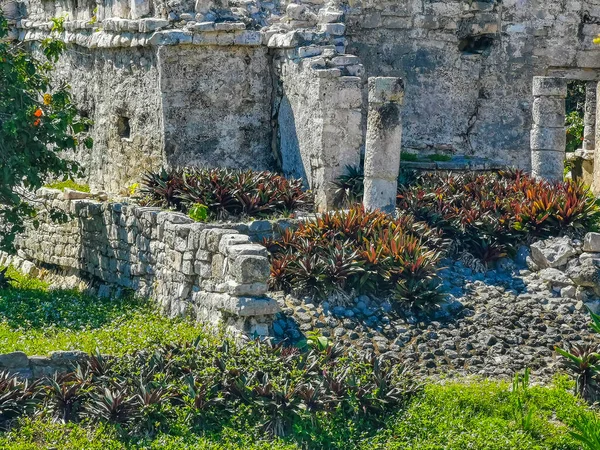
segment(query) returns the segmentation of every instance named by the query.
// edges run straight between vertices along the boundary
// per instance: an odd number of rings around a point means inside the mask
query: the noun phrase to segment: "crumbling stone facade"
[[[600,7],[595,0],[510,0],[506,1],[428,0],[175,0],[111,0],[91,1],[1,0],[13,27],[12,38],[30,43],[33,48],[51,33],[51,18],[65,14],[64,32],[53,34],[68,43],[68,50],[58,66],[57,76],[71,83],[76,100],[96,123],[90,131],[96,142],[94,150],[80,152],[92,187],[115,191],[139,180],[141,171],[167,165],[213,165],[283,170],[286,174],[302,176],[317,193],[318,206],[325,210],[331,202],[331,181],[349,164],[358,164],[365,145],[368,77],[398,77],[404,81],[405,95],[402,117],[402,149],[422,156],[435,153],[453,156],[465,166],[476,157],[485,166],[515,166],[531,171],[532,87],[535,76],[598,81],[600,66],[600,48],[591,41],[600,31]],[[592,145],[593,113],[586,121],[586,147]]]

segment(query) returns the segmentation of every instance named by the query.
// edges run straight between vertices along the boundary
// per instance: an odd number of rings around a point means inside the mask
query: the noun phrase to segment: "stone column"
[[[368,79],[368,107],[367,130],[365,148],[364,207],[369,211],[378,209],[392,214],[395,210],[397,187],[397,181],[401,156],[401,145],[402,129],[401,114],[404,95],[404,85],[402,79],[390,77],[373,77]]]
[[[564,174],[564,166],[566,143],[565,114],[565,100],[567,93],[567,86],[566,79],[549,77],[533,77],[533,122],[530,139],[532,166],[532,173],[534,177],[541,178],[551,181],[562,181]]]
[[[591,81],[586,83],[586,97],[584,113],[584,126],[583,145],[582,147],[584,151],[595,151],[596,117],[597,81]]]
[[[591,186],[592,192],[596,195],[600,195],[600,148],[594,149],[593,168],[593,180]],[[600,115],[600,108],[596,108],[595,135],[595,142],[600,143],[600,117],[597,116]],[[596,87],[596,100],[600,95],[600,81]],[[587,89],[586,91],[586,100],[587,98]],[[587,114],[587,107],[586,112]]]

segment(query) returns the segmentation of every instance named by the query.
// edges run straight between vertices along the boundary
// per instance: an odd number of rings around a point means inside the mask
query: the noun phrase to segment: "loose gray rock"
[[[600,233],[590,232],[585,235],[584,239],[583,250],[586,252],[590,252],[595,253],[600,252]]]
[[[572,241],[568,236],[557,238],[552,238],[536,242],[531,245],[531,257],[534,263],[541,268],[556,268],[565,265],[569,259],[577,255],[575,248],[573,246]]]

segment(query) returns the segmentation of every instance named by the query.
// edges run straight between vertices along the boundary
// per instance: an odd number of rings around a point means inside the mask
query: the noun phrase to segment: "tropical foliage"
[[[378,212],[367,213],[360,207],[354,207],[349,210],[325,213],[316,219],[300,224],[296,231],[286,230],[281,238],[264,242],[272,255],[271,288],[314,295],[321,299],[335,292],[377,293],[382,296],[391,295],[404,306],[420,308],[430,307],[440,301],[442,297],[438,290],[439,280],[436,273],[444,242],[439,233],[421,222],[416,222],[411,215],[403,215],[395,219],[388,215]]]
[[[250,170],[220,169],[191,169],[162,170],[156,173],[147,173],[144,177],[141,192],[144,204],[188,212],[197,204],[206,205],[209,219],[226,219],[232,217],[267,217],[278,214],[290,214],[299,209],[310,208],[312,201],[311,194],[303,190],[302,180],[287,179],[280,175],[268,172],[257,172]]]
[[[79,174],[80,170],[76,162],[63,158],[63,152],[76,150],[80,144],[91,147],[92,141],[84,132],[89,123],[87,119],[80,117],[72,101],[68,86],[54,83],[49,75],[65,44],[54,41],[45,41],[42,48],[46,61],[42,61],[23,49],[22,44],[15,44],[6,39],[8,32],[7,22],[0,11],[0,180],[0,247],[10,251],[16,234],[22,230],[24,218],[36,216],[36,209],[28,200],[28,193],[42,186],[51,179],[66,179]],[[52,217],[58,218],[59,214],[53,211]]]

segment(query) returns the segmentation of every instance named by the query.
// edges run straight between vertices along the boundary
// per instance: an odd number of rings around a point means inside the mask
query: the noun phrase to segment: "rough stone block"
[[[247,284],[257,282],[265,282],[268,280],[270,272],[270,265],[268,259],[263,257],[251,255],[244,255],[236,258],[231,265],[230,273],[235,280],[243,284]]]
[[[346,25],[342,23],[327,23],[325,24],[321,24],[320,27],[320,31],[327,33],[333,36],[341,36],[345,34],[346,29]]]
[[[530,148],[533,150],[547,150],[564,152],[566,147],[566,130],[564,126],[555,128],[541,127],[533,127],[531,131],[530,140]]]
[[[260,256],[268,259],[268,253],[267,248],[262,245],[258,244],[235,244],[227,247],[227,255],[234,259],[241,255],[249,255]]]
[[[219,243],[219,247],[218,249],[219,253],[224,254],[224,255],[228,253],[228,247],[234,245],[249,244],[250,240],[249,236],[241,234],[226,234],[222,236],[222,237]]]
[[[571,239],[565,236],[566,237],[552,238],[535,242],[531,246],[531,257],[537,266],[543,269],[548,267],[553,268],[557,268],[564,265],[573,257],[577,256],[577,253],[573,246]]]
[[[551,181],[562,181],[564,174],[564,158],[565,156],[564,152],[548,151],[537,151],[533,150],[531,154],[532,166],[532,173],[534,177],[544,179]]]
[[[190,32],[178,30],[164,30],[155,32],[151,37],[149,41],[150,45],[155,46],[166,45],[192,44],[192,33]]]
[[[278,305],[276,300],[266,297],[262,298],[246,297],[235,297],[227,295],[221,295],[214,303],[216,308],[239,317],[262,316],[266,316],[275,314],[280,311],[279,305]]]
[[[219,23],[215,23],[214,27],[215,31],[228,31],[245,30],[246,28],[245,24],[242,22],[221,22]]]
[[[205,237],[206,241],[206,250],[215,253],[219,251],[219,245],[222,237],[225,235],[239,234],[236,230],[226,229],[222,229],[215,228],[207,230]],[[202,243],[202,235],[201,233],[200,244]]]
[[[545,77],[533,77],[533,96],[554,96],[564,98],[566,98],[567,94],[567,80],[563,78]]]
[[[256,297],[260,297],[266,294],[268,290],[268,285],[264,282],[259,282],[242,284],[232,280],[229,280],[224,283],[220,284],[217,288],[218,291],[226,292],[234,296],[243,297],[243,296]]]
[[[211,272],[213,277],[222,277],[226,274],[227,268],[226,259],[223,255],[219,254],[215,254],[212,258],[211,265]]]
[[[590,232],[585,235],[584,240],[584,244],[583,249],[585,252],[600,253],[600,233]]]
[[[565,99],[558,97],[538,97],[534,99],[532,110],[532,113],[534,124],[541,127],[554,128],[559,128],[564,127],[565,121]]]
[[[0,369],[10,369],[27,368],[29,364],[28,356],[23,352],[18,351],[4,354],[0,354]]]
[[[155,31],[168,26],[170,21],[164,19],[154,18],[147,18],[139,20],[139,31],[142,33],[147,33]]]
[[[132,19],[138,19],[146,15],[150,14],[150,2],[147,0],[130,0],[130,10]],[[138,31],[136,30],[130,30],[133,31]]]

